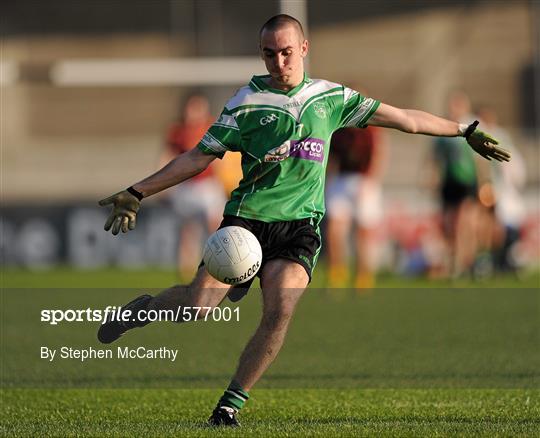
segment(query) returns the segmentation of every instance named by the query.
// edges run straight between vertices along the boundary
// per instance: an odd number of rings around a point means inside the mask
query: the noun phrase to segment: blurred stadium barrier
[[[140,213],[136,230],[115,237],[102,230],[108,212],[85,202],[25,207],[9,206],[3,209],[0,218],[0,259],[4,267],[22,267],[32,269],[51,269],[58,266],[69,266],[80,269],[94,269],[112,266],[131,268],[156,267],[174,269],[177,264],[178,231],[181,224],[169,207],[149,203]],[[440,243],[437,233],[437,216],[430,210],[418,212],[411,206],[398,203],[388,206],[386,216],[379,229],[377,238],[381,257],[381,269],[407,275],[424,274],[437,256],[437,247]],[[529,214],[522,231],[523,237],[515,249],[515,256],[521,266],[536,268],[540,259],[540,222],[537,214]]]
[[[215,58],[184,58],[180,60],[166,59],[109,60],[105,59],[65,60],[56,62],[51,68],[50,77],[53,84],[59,86],[93,86],[120,87],[178,85],[187,86],[218,85],[236,85],[244,82],[246,77],[256,74],[264,74],[264,67],[261,60],[256,57],[233,57]]]
[[[101,209],[87,204],[68,204],[64,205],[33,207],[12,207],[3,209],[0,232],[2,236],[1,256],[3,266],[15,266],[33,269],[46,269],[61,265],[67,265],[81,269],[93,269],[112,265],[137,268],[147,266],[170,268],[175,267],[176,261],[178,223],[173,213],[168,209],[157,206],[150,206],[140,213],[137,229],[129,234],[117,238],[103,231],[103,225],[108,214]]]

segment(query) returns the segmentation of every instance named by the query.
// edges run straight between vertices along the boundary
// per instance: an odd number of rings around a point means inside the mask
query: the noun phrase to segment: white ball
[[[203,259],[207,270],[216,279],[224,283],[233,285],[242,283],[254,277],[261,266],[262,258],[262,250],[259,242],[255,236],[251,232],[244,228],[236,226],[229,226],[218,230],[209,237],[205,246]]]

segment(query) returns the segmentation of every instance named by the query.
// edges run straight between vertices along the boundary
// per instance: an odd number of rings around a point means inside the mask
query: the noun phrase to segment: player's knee
[[[280,307],[275,309],[264,311],[262,319],[262,324],[266,329],[270,330],[274,330],[279,329],[287,325],[291,319],[293,314],[294,309],[287,307]]]

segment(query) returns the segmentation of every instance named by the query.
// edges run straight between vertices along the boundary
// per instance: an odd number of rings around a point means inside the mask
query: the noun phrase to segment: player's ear
[[[307,39],[303,39],[305,40],[301,43],[301,49],[300,53],[302,57],[306,57],[308,53],[309,49],[309,43]]]

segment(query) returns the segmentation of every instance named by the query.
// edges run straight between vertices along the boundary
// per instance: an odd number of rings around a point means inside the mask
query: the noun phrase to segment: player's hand
[[[510,152],[498,146],[498,141],[482,131],[475,129],[479,122],[476,122],[468,127],[467,130],[472,129],[471,133],[465,136],[469,145],[479,154],[488,160],[495,159],[499,161],[510,161],[511,156]]]
[[[135,196],[126,190],[124,190],[99,201],[99,206],[106,206],[112,204],[113,208],[104,226],[105,231],[109,231],[112,227],[112,234],[117,235],[121,229],[124,234],[129,230],[135,229],[136,223],[136,216],[140,206],[140,200]]]

